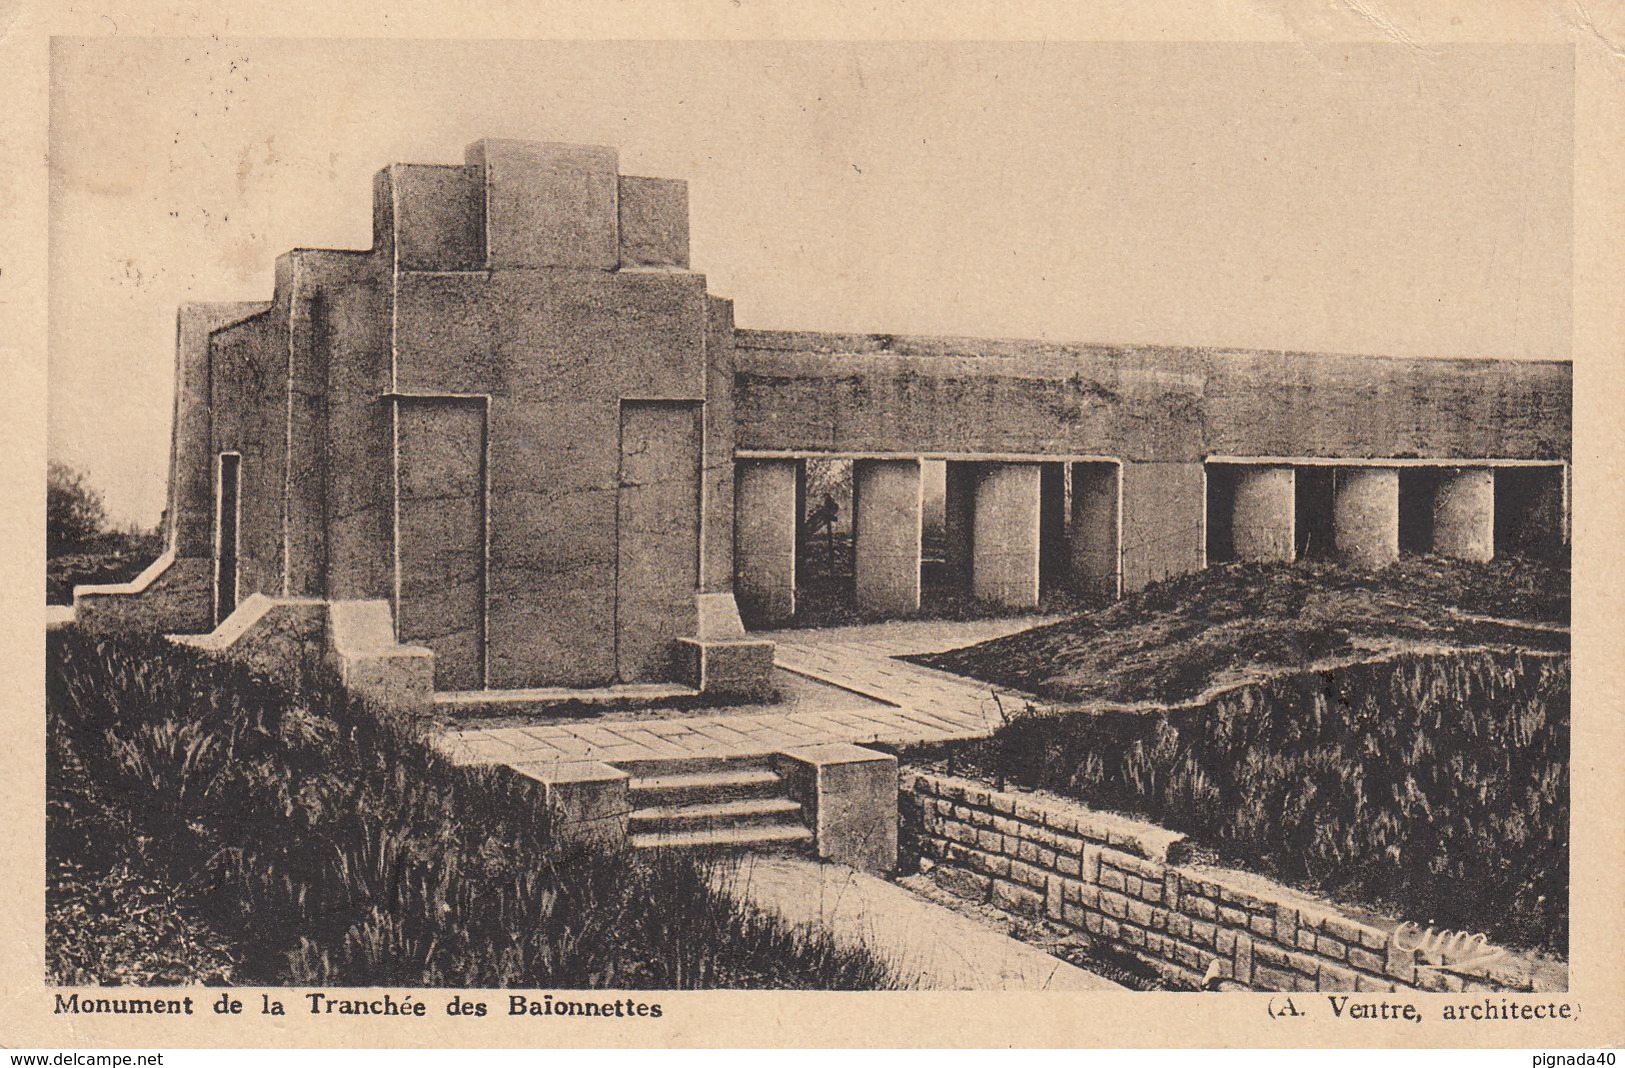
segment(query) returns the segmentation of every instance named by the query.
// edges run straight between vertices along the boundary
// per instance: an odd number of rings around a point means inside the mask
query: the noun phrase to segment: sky
[[[389,162],[460,163],[465,144],[486,136],[618,145],[622,172],[689,181],[692,263],[716,294],[734,299],[739,326],[1435,356],[1570,357],[1574,67],[1567,47],[1362,45],[1311,50],[1288,44],[1093,44],[608,43],[57,39],[52,52],[50,454],[85,471],[118,523],[155,524],[163,507],[173,393],[175,308],[184,301],[269,299],[275,257],[290,247],[369,247],[371,175]]]

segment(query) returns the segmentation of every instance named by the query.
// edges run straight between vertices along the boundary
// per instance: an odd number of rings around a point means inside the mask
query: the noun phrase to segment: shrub
[[[86,484],[83,474],[63,462],[53,460],[48,463],[47,478],[47,551],[51,556],[81,547],[91,542],[106,530],[107,518],[101,494]]]
[[[655,988],[721,986],[863,989],[893,985],[883,966],[871,957],[762,915],[719,892],[705,863],[680,855],[649,856],[560,845],[533,791],[496,769],[454,767],[437,754],[415,721],[378,713],[325,684],[290,693],[237,666],[155,639],[106,641],[70,631],[50,635],[48,664],[50,916],[48,943],[57,981],[115,981],[137,972],[150,981],[230,981],[259,984],[525,986]],[[121,864],[163,899],[186,951],[163,967],[105,968],[67,918],[125,912],[125,902],[98,896],[96,886]],[[146,944],[122,947],[123,956],[158,960],[166,943],[156,931]]]
[[[1100,807],[1138,814],[1191,836],[1226,860],[1340,899],[1386,908],[1417,922],[1482,931],[1507,944],[1567,952],[1569,677],[1568,657],[1506,652],[1465,652],[1435,655],[1410,654],[1321,673],[1292,674],[1232,691],[1203,706],[1159,714],[1034,712],[1014,717],[989,740],[955,758],[1011,782],[1074,796]]]

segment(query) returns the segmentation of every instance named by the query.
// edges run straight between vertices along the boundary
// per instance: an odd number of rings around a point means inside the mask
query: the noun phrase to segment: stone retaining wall
[[[1424,942],[1424,930],[1386,917],[1363,915],[1250,874],[1194,863],[1185,837],[1154,825],[1093,810],[1050,794],[999,791],[953,777],[905,771],[900,782],[901,851],[919,856],[921,870],[949,893],[1023,917],[1046,920],[1083,932],[1111,949],[1132,954],[1175,982],[1198,986],[1213,964],[1226,984],[1267,991],[1367,991],[1566,990],[1568,970],[1560,962],[1462,943],[1446,947]]]

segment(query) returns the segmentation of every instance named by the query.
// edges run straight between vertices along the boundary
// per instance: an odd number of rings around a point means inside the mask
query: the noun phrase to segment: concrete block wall
[[[1222,978],[1241,988],[1273,991],[1566,990],[1567,966],[1531,955],[1510,953],[1481,968],[1457,958],[1418,957],[1419,929],[1401,931],[1401,921],[1357,913],[1250,874],[1191,863],[1185,837],[1149,823],[1101,812],[1050,795],[1001,791],[950,776],[904,771],[900,781],[901,847],[936,884],[958,896],[1033,921],[1046,921],[1081,932],[1114,950],[1130,954],[1176,982],[1197,986],[1215,963]],[[1455,962],[1469,973],[1467,977],[1426,965]]]

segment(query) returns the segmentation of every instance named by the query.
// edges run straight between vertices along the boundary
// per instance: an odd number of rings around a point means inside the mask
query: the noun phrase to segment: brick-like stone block
[[[1046,887],[1049,876],[1043,870],[1028,864],[1017,862],[1011,862],[1011,878],[1020,883],[1037,890],[1042,890]]]
[[[1415,986],[1417,969],[1416,964],[1417,955],[1414,949],[1408,950],[1402,949],[1390,940],[1385,953],[1383,970],[1392,978],[1401,983]]]
[[[1063,918],[1062,909],[1064,902],[1064,885],[1063,880],[1056,876],[1049,876],[1046,881],[1044,897],[1045,907],[1045,914],[1050,920],[1059,921]]]
[[[1237,981],[1254,985],[1254,944],[1252,938],[1244,933],[1235,933],[1232,954],[1234,974]]]
[[[1371,973],[1380,974],[1384,973],[1386,961],[1384,957],[1362,947],[1349,947],[1347,960],[1352,966]]]
[[[933,881],[945,890],[961,898],[976,902],[986,901],[992,885],[992,879],[985,875],[960,868],[945,866],[940,866],[932,874]]]
[[[887,872],[896,868],[898,850],[897,783],[896,757],[843,742],[790,749],[778,754],[774,761],[794,799],[800,802],[811,823],[818,856],[860,869]]]
[[[1128,911],[1128,899],[1123,895],[1102,890],[1100,900],[1100,907],[1103,912],[1115,919],[1122,919],[1127,917]]]
[[[1008,882],[1001,879],[994,879],[992,887],[991,901],[994,905],[1009,912],[1035,919],[1040,918],[1044,911],[1044,895],[1030,887]]]
[[[1356,990],[1357,977],[1354,972],[1333,964],[1322,962],[1318,975],[1317,989],[1324,991],[1339,992]]]

